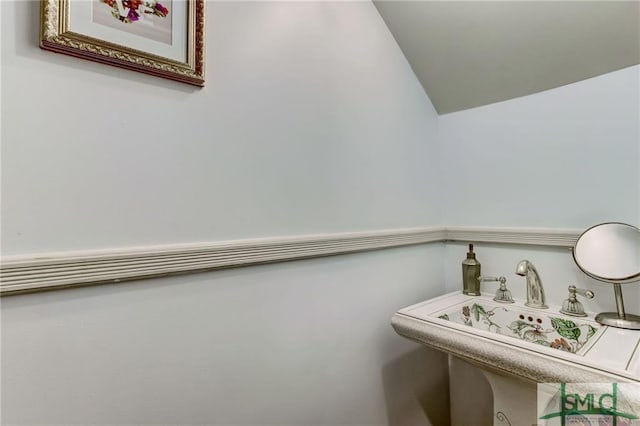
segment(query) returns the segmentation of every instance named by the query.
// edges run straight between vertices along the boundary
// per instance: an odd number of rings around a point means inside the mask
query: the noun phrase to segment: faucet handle
[[[510,290],[506,286],[506,278],[503,276],[498,277],[488,276],[480,276],[479,279],[480,282],[487,281],[496,281],[500,282],[500,286],[495,295],[493,299],[494,301],[502,303],[514,303]]]
[[[501,283],[506,283],[506,278],[503,276],[498,277],[490,276],[481,276],[477,279],[481,282],[486,281],[498,281]]]
[[[573,285],[571,285],[568,287],[570,298],[573,293],[573,297],[575,297],[575,294],[578,294],[589,299],[591,299],[595,297],[595,293],[592,291],[587,289],[583,289],[577,288]]]
[[[561,313],[572,316],[576,316],[583,317],[588,315],[584,311],[583,306],[581,302],[577,300],[576,294],[578,294],[589,299],[596,297],[593,291],[586,289],[581,289],[577,288],[573,285],[568,286],[569,293],[569,297],[563,303],[562,309],[560,311]]]

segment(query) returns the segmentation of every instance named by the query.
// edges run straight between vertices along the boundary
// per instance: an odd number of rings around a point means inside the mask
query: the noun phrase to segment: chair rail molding
[[[0,295],[6,295],[88,285],[114,283],[131,280],[199,272],[227,268],[287,261],[428,243],[454,241],[572,247],[581,231],[564,229],[452,227],[439,226],[415,228],[268,238],[182,244],[163,245],[144,247],[4,256],[1,260],[0,271]]]
[[[534,245],[545,246],[565,247],[570,248],[574,246],[577,239],[584,230],[572,229],[550,228],[522,228],[490,227],[446,227],[446,241],[478,242],[489,243]]]

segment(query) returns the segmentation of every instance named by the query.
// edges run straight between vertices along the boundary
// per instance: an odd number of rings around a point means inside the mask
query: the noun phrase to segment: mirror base
[[[624,317],[619,316],[619,314],[615,312],[605,312],[603,313],[599,313],[595,318],[596,321],[601,324],[613,327],[636,330],[640,330],[640,316],[629,314],[625,314]]]

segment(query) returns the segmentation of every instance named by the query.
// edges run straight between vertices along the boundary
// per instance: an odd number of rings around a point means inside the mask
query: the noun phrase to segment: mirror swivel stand
[[[603,312],[596,315],[595,319],[598,323],[619,328],[631,329],[636,330],[640,330],[640,316],[625,313],[622,291],[620,283],[614,282],[613,284],[615,296],[617,312]]]

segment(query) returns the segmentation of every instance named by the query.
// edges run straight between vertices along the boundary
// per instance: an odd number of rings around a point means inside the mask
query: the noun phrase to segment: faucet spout
[[[549,308],[548,307],[545,302],[545,296],[542,282],[536,269],[530,261],[526,260],[521,260],[516,267],[516,274],[522,276],[526,276],[527,300],[524,306],[541,309]]]

